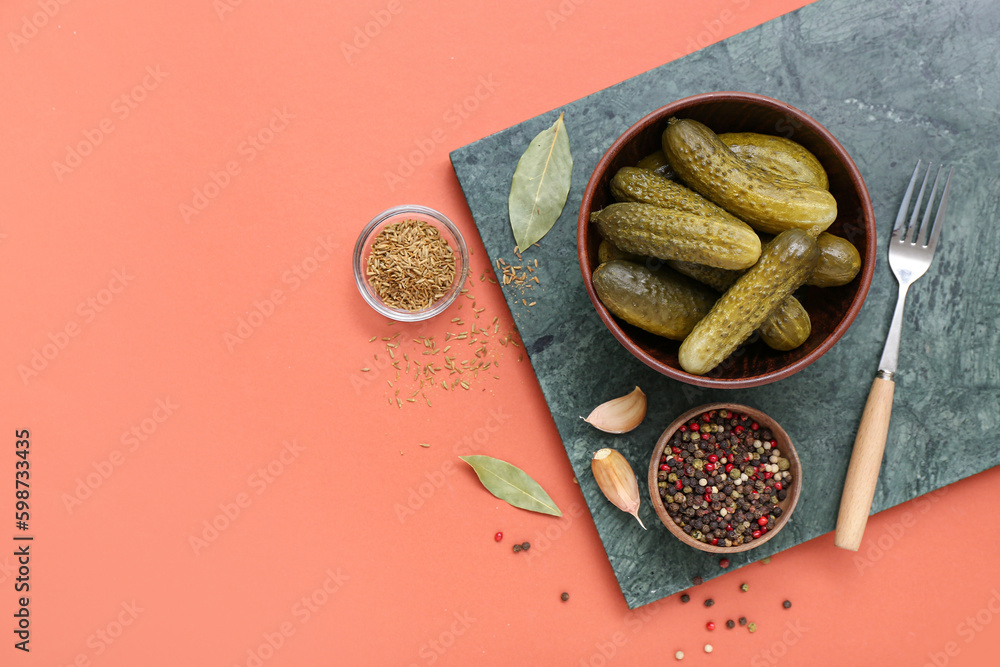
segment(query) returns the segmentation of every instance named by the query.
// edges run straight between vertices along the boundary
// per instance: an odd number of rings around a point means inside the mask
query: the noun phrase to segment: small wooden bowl
[[[772,98],[744,92],[712,92],[682,99],[658,109],[634,124],[613,143],[598,163],[585,189],[578,220],[578,255],[585,288],[601,320],[627,350],[650,367],[674,379],[693,385],[721,388],[739,388],[763,385],[790,376],[811,364],[831,348],[848,329],[862,307],[871,282],[876,259],[875,221],[868,192],[858,169],[841,144],[822,125],[798,109]],[[784,136],[801,144],[818,158],[829,176],[829,188],[838,205],[838,217],[827,231],[853,242],[863,261],[860,273],[850,284],[832,288],[802,287],[796,294],[811,317],[812,333],[802,346],[787,352],[774,351],[759,341],[740,348],[709,374],[700,376],[684,372],[678,361],[679,342],[656,336],[615,318],[598,298],[591,277],[598,264],[597,251],[601,236],[590,222],[590,214],[614,202],[608,185],[620,167],[634,166],[639,160],[661,148],[661,135],[671,117],[699,120],[715,132],[754,132]]]
[[[715,403],[694,408],[683,414],[668,426],[657,442],[652,455],[648,477],[648,487],[653,507],[659,519],[673,535],[686,544],[702,551],[726,554],[746,551],[759,547],[773,538],[789,521],[798,501],[802,485],[802,468],[800,459],[788,435],[780,425],[760,410],[742,405],[730,403]],[[677,428],[704,413],[713,410],[725,410],[747,415],[759,424],[762,429],[770,430],[783,456],[789,460],[792,484],[785,499],[778,504],[782,511],[773,528],[763,536],[747,543],[732,547],[716,546],[696,540],[684,532],[669,515],[660,495],[657,476],[662,455]]]

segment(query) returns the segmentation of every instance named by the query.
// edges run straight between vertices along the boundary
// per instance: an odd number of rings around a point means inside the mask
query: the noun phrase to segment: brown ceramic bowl
[[[644,363],[671,378],[694,385],[722,388],[737,388],[763,385],[793,375],[818,359],[846,332],[861,308],[870,286],[876,255],[875,222],[867,189],[857,168],[841,144],[819,123],[794,107],[768,97],[742,92],[715,92],[688,97],[662,107],[634,124],[614,142],[598,163],[585,189],[578,221],[578,254],[585,287],[600,318],[622,345]],[[589,220],[591,214],[614,202],[608,184],[620,167],[635,165],[642,157],[661,149],[661,135],[670,117],[697,119],[717,133],[748,131],[785,136],[803,145],[817,157],[829,175],[830,189],[838,204],[838,217],[827,231],[850,240],[857,248],[862,258],[861,272],[849,285],[831,288],[803,287],[796,294],[812,318],[812,334],[802,346],[789,352],[775,352],[759,341],[743,346],[705,377],[686,373],[678,363],[679,342],[650,334],[615,318],[598,299],[590,277],[597,266],[597,250],[601,237]]]
[[[679,417],[667,427],[657,442],[651,458],[648,477],[648,487],[653,507],[660,520],[674,536],[686,544],[702,551],[725,554],[747,551],[763,545],[777,535],[789,521],[798,501],[802,485],[802,468],[800,459],[789,437],[779,424],[759,410],[747,406],[730,403],[716,403],[693,408]],[[685,533],[670,517],[659,493],[657,474],[663,453],[677,428],[712,410],[730,410],[742,415],[747,415],[763,429],[770,430],[782,455],[790,461],[789,471],[792,476],[792,486],[785,499],[778,504],[782,511],[773,528],[760,537],[749,542],[734,547],[714,546],[695,539]]]

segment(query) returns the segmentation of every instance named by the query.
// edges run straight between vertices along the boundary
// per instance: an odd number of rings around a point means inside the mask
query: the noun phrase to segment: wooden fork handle
[[[841,500],[835,538],[835,546],[855,552],[859,549],[872,504],[884,451],[891,414],[894,391],[894,381],[876,376],[869,393],[855,441]]]

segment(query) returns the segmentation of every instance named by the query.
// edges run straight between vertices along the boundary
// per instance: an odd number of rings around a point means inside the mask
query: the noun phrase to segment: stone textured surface
[[[728,400],[760,407],[782,423],[799,449],[804,468],[804,492],[793,519],[780,535],[759,549],[730,558],[735,568],[833,530],[853,438],[889,325],[897,288],[887,264],[885,245],[905,185],[918,157],[956,165],[947,226],[932,269],[909,292],[892,423],[873,511],[882,510],[998,464],[997,430],[1000,425],[1000,289],[1000,196],[996,129],[1000,124],[1000,6],[992,0],[937,0],[929,2],[823,0],[703,50],[452,152],[451,159],[490,257],[513,258],[506,198],[514,165],[532,137],[564,111],[574,157],[573,186],[563,215],[552,231],[527,257],[538,258],[541,285],[526,295],[509,288],[506,295],[542,389],[627,602],[633,608],[689,587],[695,574],[709,579],[722,573],[717,557],[684,547],[656,520],[643,484],[642,516],[648,531],[604,500],[589,471],[590,454],[601,446],[613,446],[625,453],[643,482],[653,446],[662,429],[681,411],[711,401]],[[637,361],[614,340],[595,314],[581,283],[575,244],[576,215],[585,185],[598,159],[620,133],[645,114],[679,97],[714,90],[746,90],[782,99],[818,119],[843,143],[858,165],[870,191],[879,229],[878,265],[866,304],[852,328],[825,357],[792,378],[765,387],[736,391],[703,390],[669,380]],[[628,392],[637,384],[649,394],[649,416],[638,430],[623,436],[602,435],[578,419],[599,402]],[[529,309],[521,304],[522,295],[538,303]]]

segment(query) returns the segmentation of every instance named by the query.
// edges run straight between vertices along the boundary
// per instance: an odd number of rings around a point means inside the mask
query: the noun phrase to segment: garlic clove
[[[612,433],[624,433],[635,429],[644,419],[647,409],[647,398],[638,386],[632,392],[624,396],[610,400],[596,407],[584,421],[605,432]]]
[[[627,460],[616,449],[604,448],[594,454],[592,461],[592,471],[599,487],[610,502],[620,509],[634,516],[643,528],[646,529],[638,514],[640,503],[640,498],[637,480],[633,471]]]

